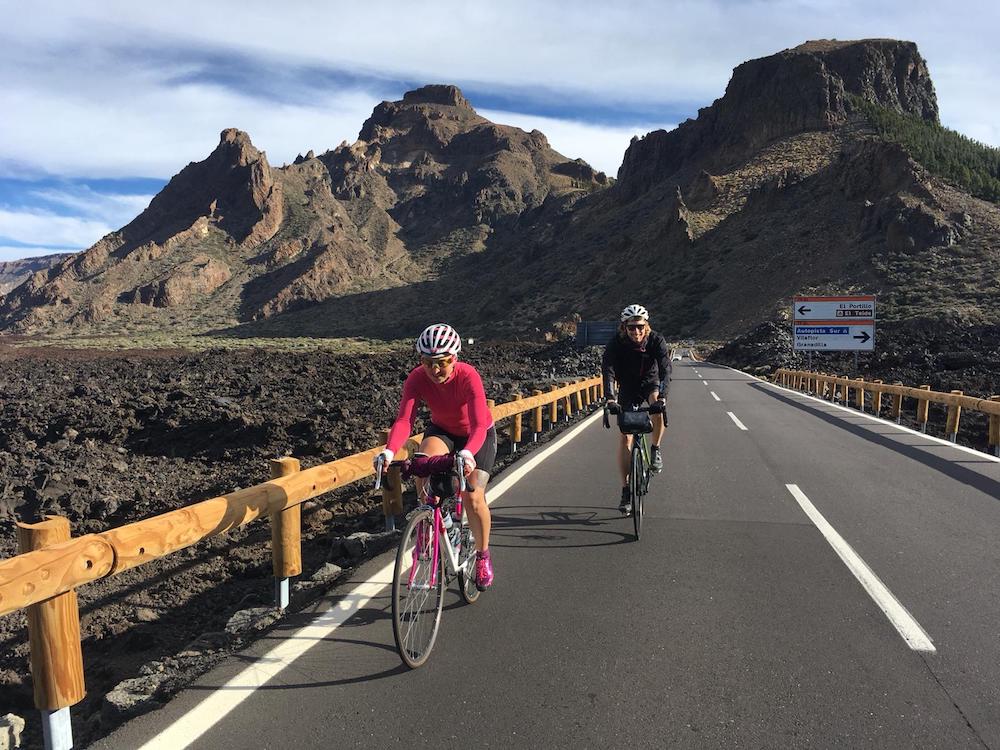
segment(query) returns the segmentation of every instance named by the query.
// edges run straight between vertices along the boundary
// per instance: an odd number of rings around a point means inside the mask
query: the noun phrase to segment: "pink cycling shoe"
[[[479,591],[484,591],[492,584],[494,577],[494,573],[489,550],[485,550],[477,552],[476,567],[476,586]]]

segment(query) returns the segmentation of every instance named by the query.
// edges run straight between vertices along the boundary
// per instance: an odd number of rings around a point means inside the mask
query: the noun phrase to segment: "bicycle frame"
[[[441,508],[443,504],[439,502],[432,505],[428,504],[420,505],[411,513],[429,510],[433,511],[433,534],[431,580],[431,586],[436,585],[439,572],[439,565],[442,542],[446,553],[447,573],[452,577],[457,576],[459,569],[458,551],[453,545],[445,527]],[[410,571],[408,584],[412,585],[418,567],[414,565]],[[419,546],[414,550],[414,554],[418,554]]]
[[[430,509],[433,513],[433,541],[431,579],[431,586],[436,585],[439,572],[440,551],[442,540],[447,554],[448,573],[452,578],[458,575],[460,569],[458,551],[453,545],[444,525],[442,510],[445,501],[428,493],[426,497],[433,502],[421,504],[409,514]],[[464,474],[464,461],[460,455],[456,459],[456,469],[460,483],[460,490],[447,500],[455,500],[455,511],[461,520],[462,504],[461,492],[466,491],[466,482]],[[375,488],[380,489],[383,463],[380,456],[376,468],[376,477]],[[418,567],[414,565],[410,571],[408,585],[412,585]],[[421,545],[418,544],[414,551],[414,555],[418,554]]]

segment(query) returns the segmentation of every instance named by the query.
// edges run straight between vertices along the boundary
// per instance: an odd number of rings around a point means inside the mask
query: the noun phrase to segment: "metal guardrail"
[[[902,415],[904,397],[916,400],[915,419],[921,432],[926,432],[930,403],[938,403],[947,407],[945,435],[952,442],[956,442],[963,408],[988,414],[988,445],[991,453],[1000,456],[1000,396],[996,395],[986,398],[965,395],[962,391],[955,390],[948,393],[932,391],[930,384],[917,387],[905,386],[900,382],[888,384],[880,380],[866,381],[862,378],[850,378],[809,371],[793,370],[779,368],[774,374],[774,382],[791,389],[805,391],[830,400],[842,400],[845,405],[857,407],[861,411],[865,410],[866,394],[870,394],[871,413],[880,417],[884,409],[883,394],[893,397],[887,404],[889,417],[900,423]]]
[[[69,728],[69,708],[85,696],[76,587],[126,571],[267,516],[271,520],[273,569],[279,608],[287,605],[287,578],[301,573],[301,503],[374,474],[372,463],[381,446],[301,471],[297,459],[287,457],[271,461],[272,480],[99,533],[71,538],[68,519],[53,516],[37,523],[17,523],[21,554],[0,562],[0,616],[27,607],[31,665],[35,706],[41,710],[46,748],[72,748],[72,737]],[[508,418],[512,450],[522,441],[524,412],[531,412],[531,426],[536,438],[543,427],[543,408],[548,407],[550,424],[557,422],[560,406],[565,419],[603,396],[602,378],[594,377],[573,382],[500,405],[489,402],[495,423]],[[392,495],[383,495],[383,511],[388,519],[403,509]],[[407,443],[411,447],[422,438],[416,434]]]

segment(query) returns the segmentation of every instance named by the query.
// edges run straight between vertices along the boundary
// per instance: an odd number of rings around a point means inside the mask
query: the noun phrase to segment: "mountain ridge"
[[[399,337],[417,331],[425,319],[446,319],[478,335],[535,337],[570,328],[576,318],[601,318],[636,298],[657,312],[657,326],[676,336],[732,337],[775,315],[793,293],[861,290],[881,294],[888,316],[933,315],[956,306],[970,322],[996,321],[1000,304],[990,285],[1000,275],[995,240],[1000,233],[998,206],[974,198],[927,171],[899,144],[879,137],[857,102],[869,103],[935,125],[940,117],[928,66],[913,43],[894,40],[816,40],[737,66],[723,96],[672,131],[655,131],[631,142],[615,180],[553,150],[544,134],[492,123],[478,114],[457,87],[431,84],[376,106],[354,142],[274,169],[240,131],[224,131],[216,152],[196,168],[213,175],[213,190],[158,214],[161,236],[129,225],[93,248],[0,300],[0,325],[8,330],[117,329],[130,325],[162,325],[171,319],[234,336],[298,335]],[[111,247],[129,232],[163,241],[125,251]],[[130,269],[146,273],[142,279],[101,264],[134,256]],[[119,277],[116,287],[101,288],[102,275]],[[169,205],[167,188],[149,207]],[[421,314],[400,319],[407,308]]]

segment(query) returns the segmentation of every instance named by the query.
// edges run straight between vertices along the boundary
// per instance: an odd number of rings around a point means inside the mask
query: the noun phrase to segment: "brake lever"
[[[456,455],[456,467],[460,481],[460,491],[465,492],[467,487],[464,469],[465,462],[463,457],[460,455]]]

